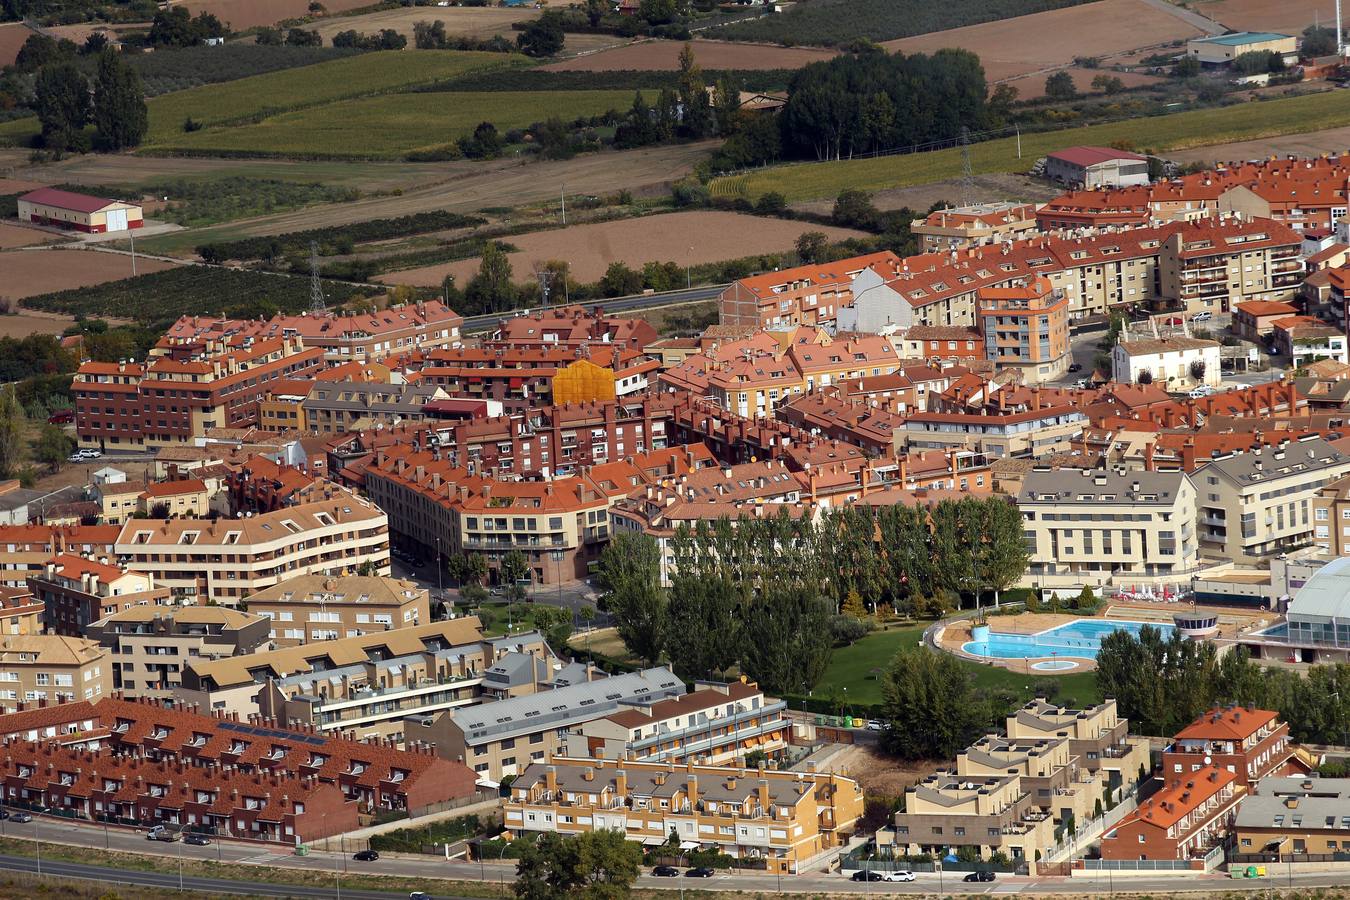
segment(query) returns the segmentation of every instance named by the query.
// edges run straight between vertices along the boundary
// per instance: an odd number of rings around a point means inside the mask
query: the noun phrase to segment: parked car
[[[88,459],[96,459],[101,457],[102,453],[100,450],[92,448],[83,448],[78,451],[78,454],[82,457]]]
[[[9,819],[14,823],[22,824],[31,822],[33,818],[31,814],[24,812],[15,812]]]
[[[867,721],[865,726],[867,730],[877,732],[885,730],[885,724],[879,720],[872,719]]]
[[[1192,399],[1201,399],[1210,396],[1215,393],[1215,389],[1206,385],[1200,385],[1193,389],[1188,393],[1188,397]]]
[[[6,810],[0,809],[0,820],[5,820],[10,818],[10,813]]]
[[[1161,324],[1169,326],[1179,326],[1184,324],[1184,319],[1179,316],[1173,316],[1165,319]]]
[[[47,420],[49,424],[69,424],[75,422],[75,413],[74,409],[64,409],[52,413]]]
[[[896,871],[883,873],[884,879],[889,882],[912,882],[916,880],[916,876],[913,872],[906,870],[898,870]]]
[[[1200,322],[1212,320],[1212,314],[1208,311],[1202,311],[1191,316],[1191,322]]]
[[[81,456],[77,451],[66,458],[69,463],[80,463],[86,461],[85,457]]]
[[[433,900],[431,895],[422,891],[414,891],[409,893],[409,900]]]
[[[1082,370],[1082,365],[1078,363],[1071,363],[1068,367],[1067,371],[1070,373],[1076,373]]]
[[[882,873],[872,870],[858,870],[853,873],[851,880],[857,882],[877,882],[885,880]]]
[[[209,837],[205,835],[193,833],[187,835],[184,839],[185,844],[197,846],[208,846],[211,842]]]
[[[696,867],[688,870],[684,873],[685,877],[708,878],[713,877],[715,873],[714,869],[710,867]]]
[[[680,875],[679,871],[676,867],[668,865],[658,865],[653,868],[652,875],[660,877],[676,877]]]
[[[357,861],[375,861],[379,859],[379,855],[377,851],[369,849],[356,852],[353,856],[353,859]]]
[[[963,882],[991,882],[995,881],[995,874],[990,871],[978,871],[969,873],[963,878]]]
[[[152,829],[152,830],[147,836],[147,840],[167,842],[173,842],[178,840],[178,833],[162,828]]]

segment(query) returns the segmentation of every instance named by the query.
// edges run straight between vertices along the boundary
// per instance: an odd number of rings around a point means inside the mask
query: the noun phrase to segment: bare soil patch
[[[533,262],[557,258],[571,262],[573,277],[581,281],[597,281],[612,262],[620,261],[637,269],[649,261],[673,261],[682,266],[790,249],[800,234],[809,231],[823,231],[831,241],[860,236],[858,231],[719,211],[692,211],[571,227],[511,237],[509,242],[521,249],[508,255],[517,281],[530,280]],[[388,283],[421,286],[439,285],[447,274],[453,274],[462,285],[478,270],[478,258],[390,273],[380,279]]]
[[[946,47],[960,47],[976,53],[982,60],[987,78],[992,82],[1069,66],[1076,56],[1103,56],[1201,35],[1199,30],[1141,0],[1103,0],[1097,2],[886,42],[881,45],[890,51],[931,53]]]
[[[1273,155],[1291,155],[1303,157],[1333,152],[1343,153],[1350,149],[1350,126],[1322,131],[1210,146],[1166,153],[1168,158],[1182,162],[1195,162],[1235,161],[1267,158]]]
[[[692,42],[696,61],[703,69],[733,69],[754,70],[799,68],[813,62],[830,59],[836,54],[832,50],[801,48],[788,48],[766,45],[697,40]],[[678,69],[678,57],[685,42],[675,41],[645,41],[541,67],[546,71],[673,71]]]
[[[0,317],[0,337],[22,338],[35,334],[61,334],[66,328],[74,323],[74,317],[28,312]]]
[[[0,250],[23,247],[52,242],[59,240],[56,236],[31,228],[5,223],[0,223]]]
[[[882,753],[873,744],[853,744],[834,758],[828,767],[858,781],[862,788],[865,796],[896,798],[902,796],[907,788],[917,783],[943,765],[950,765],[949,761],[922,761],[912,762],[900,760]]]
[[[0,25],[0,67],[7,66],[13,64],[19,51],[29,36],[33,33],[24,24],[15,22]]]
[[[364,34],[371,34],[386,29],[392,29],[407,37],[411,47],[414,23],[421,21],[432,22],[439,20],[444,23],[447,34],[469,36],[486,39],[498,34],[512,36],[511,23],[536,18],[543,11],[529,8],[463,7],[413,7],[379,11],[363,15],[325,19],[312,25],[328,45],[335,34],[349,29]],[[567,42],[570,48],[573,36],[568,35]]]
[[[959,205],[963,187],[958,181],[939,181],[928,184],[876,191],[871,198],[874,205],[880,210],[912,209],[919,218],[935,204]],[[1062,191],[1047,184],[1022,175],[992,173],[975,176],[973,198],[978,202],[1012,201],[1029,202],[1044,202],[1060,195]],[[830,198],[792,203],[792,209],[828,214],[832,211],[835,200]],[[1028,168],[1034,160],[1028,159]]]
[[[1138,72],[1122,72],[1105,69],[1092,69],[1076,67],[1071,67],[1060,71],[1067,71],[1072,77],[1079,94],[1098,93],[1092,87],[1093,80],[1100,75],[1119,78],[1125,87],[1130,88],[1158,82],[1165,79],[1161,77]],[[1037,73],[1021,77],[1009,79],[1005,82],[1018,90],[1018,98],[1024,100],[1040,98],[1045,94],[1046,73]]]
[[[131,277],[131,258],[126,255],[94,251],[56,249],[58,250],[10,250],[0,257],[0,268],[5,274],[5,292],[10,296],[19,299],[56,291],[86,287]],[[145,274],[169,268],[174,264],[152,259],[137,258],[137,274]]]
[[[1334,23],[1335,0],[1215,0],[1193,4],[1195,11],[1235,31],[1270,31],[1298,36],[1307,26],[1319,20],[1324,27]]]
[[[184,0],[180,5],[186,7],[194,16],[202,12],[211,12],[236,31],[256,26],[271,25],[281,20],[306,16],[310,0]],[[323,0],[324,5],[330,13],[342,12],[368,5],[371,0]]]

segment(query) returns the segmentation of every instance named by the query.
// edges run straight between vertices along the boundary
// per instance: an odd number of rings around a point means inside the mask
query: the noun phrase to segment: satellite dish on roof
[[[1204,758],[1205,765],[1208,765],[1212,763],[1212,758],[1210,755],[1206,755]]]

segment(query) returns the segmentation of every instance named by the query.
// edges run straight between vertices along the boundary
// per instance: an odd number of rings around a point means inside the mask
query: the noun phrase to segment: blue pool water
[[[963,650],[972,655],[990,658],[1011,659],[1036,658],[1056,656],[1095,659],[1103,637],[1117,631],[1126,631],[1137,636],[1142,628],[1148,625],[1158,628],[1166,639],[1175,626],[1167,624],[1095,619],[1086,619],[1068,623],[1034,634],[1011,634],[990,630],[988,641],[970,641],[963,645]]]

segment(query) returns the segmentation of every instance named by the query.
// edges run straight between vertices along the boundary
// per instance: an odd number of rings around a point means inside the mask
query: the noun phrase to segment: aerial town
[[[393,0],[0,0],[0,898],[349,897],[597,898],[809,894],[1350,897],[1350,42],[1339,0]]]

